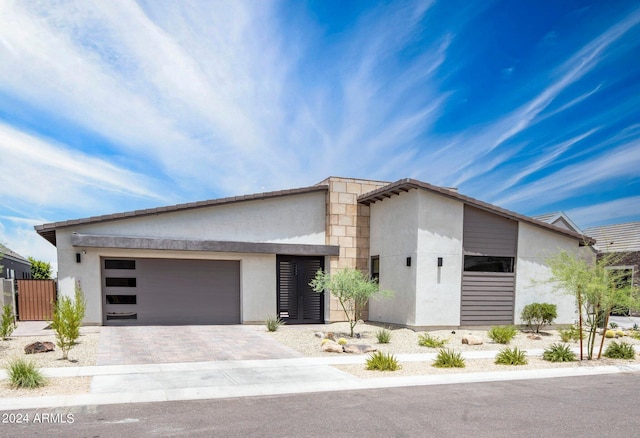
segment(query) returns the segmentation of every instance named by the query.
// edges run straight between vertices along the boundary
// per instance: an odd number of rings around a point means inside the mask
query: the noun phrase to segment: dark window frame
[[[131,259],[104,259],[104,268],[111,270],[136,270],[136,261]]]
[[[515,257],[507,256],[488,256],[466,255],[464,257],[464,262],[463,266],[464,272],[479,272],[502,273],[515,273]],[[473,264],[470,262],[476,262]]]
[[[379,255],[375,256],[372,256],[370,262],[370,275],[372,279],[374,279],[379,282],[380,272],[380,259]],[[376,264],[377,265],[377,269],[375,269]]]
[[[106,294],[106,300],[107,304],[112,305],[137,305],[137,295],[113,294]]]
[[[137,279],[134,277],[105,277],[105,287],[120,287],[133,288],[137,287]]]

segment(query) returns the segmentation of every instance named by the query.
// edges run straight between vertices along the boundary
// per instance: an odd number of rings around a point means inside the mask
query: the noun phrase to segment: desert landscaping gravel
[[[387,344],[378,344],[376,334],[383,326],[358,323],[353,333],[361,337],[349,338],[349,323],[341,322],[327,325],[307,326],[282,325],[276,332],[269,333],[273,338],[306,356],[326,356],[346,355],[346,353],[329,353],[321,351],[321,339],[315,333],[333,333],[336,340],[343,336],[349,343],[371,345],[379,351],[392,354],[435,353],[440,349],[418,346],[418,337],[426,331],[415,331],[405,328],[392,328],[391,342]],[[529,364],[520,366],[508,366],[495,364],[492,359],[467,359],[465,368],[442,369],[431,366],[431,361],[411,362],[401,362],[402,369],[394,372],[382,372],[365,370],[363,365],[334,365],[337,368],[363,378],[433,374],[468,372],[512,371],[531,369],[569,367],[594,366],[629,363],[637,363],[637,356],[635,361],[612,360],[604,358],[600,360],[565,363],[554,363],[542,360],[540,357],[528,356]],[[483,351],[498,351],[506,347],[517,347],[522,350],[535,349],[544,349],[555,343],[563,343],[556,330],[547,330],[537,335],[531,332],[519,331],[513,340],[506,345],[496,343],[489,339],[485,330],[454,329],[456,330],[434,330],[427,333],[447,341],[446,347],[460,352]],[[462,338],[468,335],[473,335],[483,338],[483,345],[470,345],[462,344]],[[623,341],[636,345],[636,351],[640,350],[640,341],[627,336],[622,339],[605,339],[604,350],[611,341]],[[600,335],[596,341],[595,355],[599,349]],[[570,347],[578,348],[579,344],[575,342],[569,342]]]

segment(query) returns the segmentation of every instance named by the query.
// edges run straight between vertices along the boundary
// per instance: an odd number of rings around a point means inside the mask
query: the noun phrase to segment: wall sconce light
[[[443,257],[438,257],[437,260],[437,265],[438,267],[442,267],[443,265]]]
[[[81,255],[80,253],[76,253],[76,263],[81,263]]]
[[[411,266],[411,257],[407,257],[406,260],[406,266],[409,267]]]

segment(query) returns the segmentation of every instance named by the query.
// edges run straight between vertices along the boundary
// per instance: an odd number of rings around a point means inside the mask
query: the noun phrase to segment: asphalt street
[[[640,373],[624,373],[611,375],[394,388],[226,399],[107,405],[1,412],[0,436],[23,437],[45,436],[50,437],[170,437],[181,436],[200,437],[430,437],[548,437],[569,436],[614,438],[638,436],[640,426],[639,407]]]

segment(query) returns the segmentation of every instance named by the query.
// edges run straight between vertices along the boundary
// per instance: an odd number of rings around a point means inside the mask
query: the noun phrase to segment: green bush
[[[566,343],[566,342],[573,341],[575,342],[579,340],[579,335],[580,337],[579,329],[575,326],[577,325],[573,325],[568,328],[564,329],[559,329],[558,331],[562,341]]]
[[[609,325],[611,329],[615,329],[618,328],[618,324],[617,323],[612,321]]]
[[[8,364],[6,368],[11,387],[16,388],[35,388],[43,386],[46,384],[46,380],[39,369],[34,362],[23,359],[12,359]]]
[[[512,348],[514,349],[506,348],[499,351],[495,358],[495,363],[502,365],[526,365],[528,362],[525,355],[525,351],[521,350],[516,347]]]
[[[447,340],[441,339],[435,336],[433,336],[428,333],[424,333],[419,336],[418,343],[420,346],[434,348],[440,348],[444,346],[447,342]]]
[[[613,341],[607,348],[603,354],[606,357],[616,359],[635,359],[635,351],[634,346],[625,342],[620,342],[620,343]]]
[[[61,350],[63,354],[63,359],[67,360],[69,351],[76,344],[80,334],[80,327],[85,314],[86,304],[83,293],[78,286],[75,292],[75,299],[72,300],[68,297],[60,297],[54,306],[53,315],[53,320],[50,325],[56,334],[56,344]]]
[[[382,329],[381,329],[376,332],[376,336],[378,343],[383,344],[387,344],[390,342],[392,333],[390,330],[384,328]]]
[[[266,317],[265,323],[266,327],[269,332],[275,332],[284,322],[279,316],[275,315],[270,315]]]
[[[465,368],[465,361],[461,354],[451,349],[440,349],[435,360],[431,366],[442,368]]]
[[[556,362],[568,362],[576,360],[576,356],[574,352],[570,349],[569,345],[563,344],[556,344],[554,343],[548,348],[543,352],[543,359],[547,361]]]
[[[395,371],[401,368],[395,356],[389,353],[375,352],[368,357],[366,361],[366,370],[391,371]]]
[[[3,306],[2,316],[0,324],[0,336],[4,342],[7,338],[11,335],[15,328],[15,322],[13,314],[13,308],[9,305]]]
[[[521,319],[526,322],[527,326],[532,329],[535,327],[535,332],[538,334],[542,326],[551,324],[557,316],[557,307],[555,304],[543,303],[533,303],[525,306],[521,313]]]
[[[493,326],[487,333],[488,337],[495,342],[502,344],[506,344],[510,341],[516,336],[517,332],[517,328],[513,326]]]

